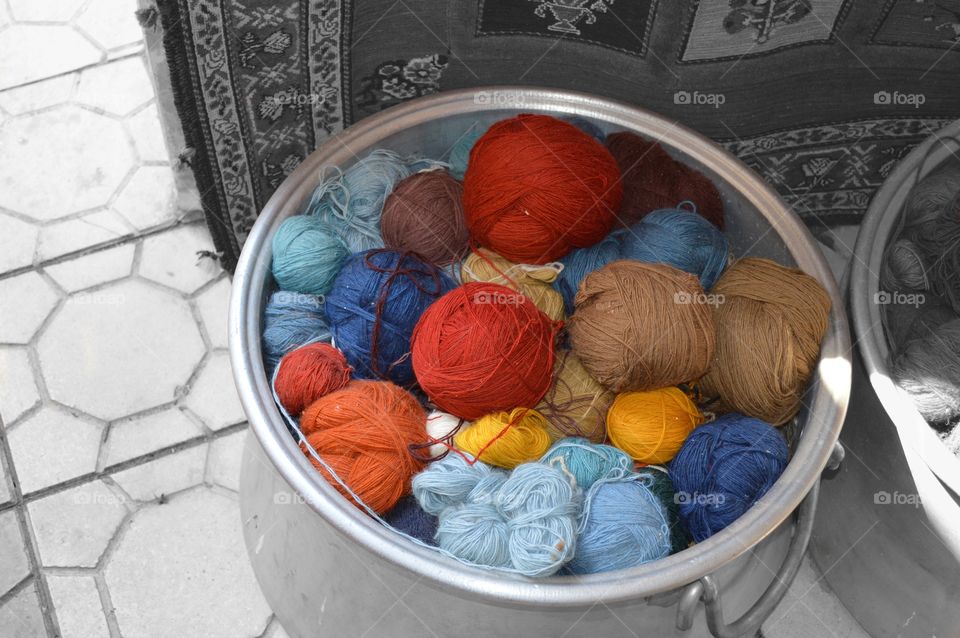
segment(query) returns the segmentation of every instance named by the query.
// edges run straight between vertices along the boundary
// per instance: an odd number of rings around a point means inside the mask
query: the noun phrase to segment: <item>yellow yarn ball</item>
[[[687,394],[674,386],[648,391],[634,391],[618,394],[608,412],[606,421],[607,433],[613,445],[628,453],[634,460],[647,464],[661,464],[670,461],[680,449],[689,434],[704,421],[703,415]]]
[[[543,415],[531,408],[516,408],[509,412],[501,412],[485,415],[457,434],[454,439],[455,446],[486,463],[509,469],[526,462],[536,461],[548,451],[552,441],[547,431],[547,421]]]
[[[537,306],[545,314],[555,321],[565,319],[565,311],[563,298],[551,285],[557,278],[562,267],[557,264],[533,265],[516,264],[487,249],[479,248],[468,255],[461,267],[461,278],[464,283],[475,281],[490,282],[499,284],[520,292]]]
[[[606,413],[615,395],[599,383],[588,373],[577,356],[572,351],[566,350],[557,352],[554,368],[554,381],[544,398],[536,407],[546,418],[548,422],[547,430],[553,441],[572,436],[584,437],[596,443],[603,443],[606,437],[605,424]]]

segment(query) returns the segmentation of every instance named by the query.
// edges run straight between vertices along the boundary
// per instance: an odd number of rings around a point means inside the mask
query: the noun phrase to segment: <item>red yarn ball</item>
[[[345,484],[369,507],[380,514],[388,513],[402,496],[410,493],[410,482],[413,475],[423,469],[424,463],[410,454],[410,446],[426,440],[426,413],[416,399],[407,391],[387,381],[352,381],[345,387],[320,398],[305,409],[300,420],[300,425],[308,443]],[[314,466],[330,483],[355,504],[355,500],[301,444],[303,450]]]
[[[696,170],[670,156],[660,144],[629,132],[620,132],[608,135],[605,140],[605,146],[616,160],[623,175],[623,195],[620,216],[624,223],[633,224],[652,211],[667,208],[674,208],[683,201],[689,200],[695,204],[697,213],[722,229],[724,225],[724,206],[719,192],[711,180]]]
[[[421,388],[440,409],[462,418],[473,420],[489,413],[536,405],[549,389],[552,379],[555,335],[561,324],[552,321],[523,295],[507,287],[487,282],[471,282],[458,287],[436,301],[424,312],[413,332],[411,349],[413,368]]]
[[[612,229],[623,193],[618,166],[611,154],[598,142],[575,126],[550,116],[525,114],[495,123],[473,146],[464,180],[464,210],[471,235],[481,245],[516,263],[542,264],[557,260],[574,248],[590,246],[599,241]]]
[[[291,416],[299,416],[305,407],[324,395],[344,387],[350,380],[351,369],[341,351],[327,343],[319,342],[302,346],[288,353],[281,359],[274,384],[280,402]]]

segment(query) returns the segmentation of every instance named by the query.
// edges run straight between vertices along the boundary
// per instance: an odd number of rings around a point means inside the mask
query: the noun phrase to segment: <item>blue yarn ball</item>
[[[470,151],[476,142],[483,134],[486,130],[478,125],[476,125],[461,135],[450,150],[448,162],[450,174],[456,178],[462,181],[468,165]]]
[[[583,490],[587,490],[600,479],[608,477],[623,477],[632,471],[633,461],[630,456],[616,447],[594,443],[584,438],[573,437],[562,439],[556,442],[539,461],[569,471],[575,478],[578,486]]]
[[[351,252],[383,247],[383,241],[380,232],[380,219],[386,198],[399,181],[421,170],[443,167],[439,162],[401,155],[385,149],[377,149],[344,171],[336,170],[335,174],[323,180],[312,195],[305,212],[325,222],[342,237]]]
[[[782,434],[774,427],[763,421],[737,413],[727,413],[713,422],[699,426],[692,432],[670,464],[670,477],[677,491],[681,518],[697,542],[703,541],[731,524],[767,492],[781,475],[788,462],[788,449]]]
[[[437,267],[413,254],[387,250],[370,250],[352,255],[345,261],[326,299],[326,312],[335,345],[343,352],[358,378],[390,380],[402,386],[414,383],[414,376],[410,352],[410,339],[414,328],[422,313],[433,301],[455,287],[455,283]],[[378,329],[379,333],[374,344],[374,333]]]
[[[566,569],[575,574],[590,574],[630,568],[668,556],[672,548],[670,520],[665,505],[652,489],[653,477],[648,474],[641,474],[636,478],[596,483],[587,495],[576,554]]]
[[[650,263],[663,263],[698,276],[703,290],[709,290],[717,281],[727,265],[729,254],[729,247],[725,235],[713,224],[694,212],[678,208],[653,211],[632,227],[623,237],[623,257]]]
[[[322,299],[313,295],[287,291],[275,291],[264,308],[262,342],[264,361],[269,376],[285,354],[306,343],[314,341],[329,341],[330,335]]]
[[[505,472],[481,462],[476,462],[471,466],[460,454],[450,453],[441,459],[431,463],[422,471],[412,478],[412,493],[422,509],[431,515],[439,515],[447,508],[468,502],[468,498],[477,490],[474,496],[476,502],[490,504],[493,499],[488,493],[492,489],[494,495],[507,476]]]
[[[567,116],[562,118],[565,121],[575,126],[601,143],[605,140],[606,134],[601,130],[599,126],[595,124],[591,121],[579,116]]]
[[[440,515],[436,538],[438,546],[461,559],[472,563],[494,567],[507,568],[511,567],[510,534],[507,522],[501,516],[494,505],[469,503],[446,508]]]
[[[564,300],[567,314],[572,314],[575,308],[574,300],[580,284],[587,274],[612,262],[622,258],[623,240],[626,229],[620,229],[612,232],[599,242],[591,246],[573,250],[560,260],[564,267],[553,284],[555,289],[560,293]]]
[[[426,513],[419,505],[414,497],[408,496],[403,498],[385,515],[384,520],[396,529],[425,543],[436,544],[434,539],[438,526],[438,520],[436,516]]]
[[[316,217],[304,215],[295,215],[283,221],[272,238],[272,271],[274,278],[281,289],[323,296],[328,292],[343,262],[350,252],[342,239],[327,223]]]
[[[552,466],[539,463],[526,463],[516,467],[502,486],[497,497],[497,508],[506,520],[509,528],[509,554],[514,568],[525,575],[535,577],[551,575],[561,568],[575,555],[577,525],[582,493],[562,471]]]

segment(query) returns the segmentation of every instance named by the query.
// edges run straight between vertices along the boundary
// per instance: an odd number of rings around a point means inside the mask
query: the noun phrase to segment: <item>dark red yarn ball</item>
[[[281,359],[274,384],[277,395],[285,409],[293,416],[299,416],[306,407],[321,397],[344,387],[350,380],[351,369],[341,351],[327,343],[317,342],[302,346],[288,353]]]
[[[710,179],[694,169],[672,158],[660,144],[629,132],[621,132],[608,135],[605,140],[606,147],[616,160],[623,175],[624,194],[619,216],[626,224],[633,224],[652,211],[667,208],[675,208],[680,203],[688,199],[694,203],[699,214],[722,229],[724,224],[724,207],[719,191]]]
[[[430,305],[420,318],[414,330],[411,342],[413,368],[420,386],[441,410],[465,419],[473,420],[489,413],[536,405],[551,386],[556,334],[562,324],[551,320],[531,301],[513,289],[487,282],[471,282],[454,289]]]
[[[573,248],[590,246],[602,239],[612,229],[623,193],[618,165],[603,145],[573,125],[550,116],[525,114],[495,123],[473,146],[464,180],[464,209],[471,236],[479,244],[516,263],[542,264],[557,260]]]

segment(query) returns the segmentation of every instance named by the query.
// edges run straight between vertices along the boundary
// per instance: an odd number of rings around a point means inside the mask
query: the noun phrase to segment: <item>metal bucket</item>
[[[240,490],[244,532],[252,563],[265,595],[285,628],[293,637],[385,635],[392,636],[539,636],[698,635],[736,636],[754,632],[783,595],[795,575],[809,539],[820,474],[834,449],[849,393],[849,337],[837,285],[807,229],[749,169],[703,137],[652,114],[624,104],[572,92],[496,87],[485,90],[448,92],[406,103],[363,121],[323,144],[285,181],[269,201],[248,238],[236,272],[230,311],[230,347],[235,380],[254,434],[245,449]],[[819,364],[799,418],[804,427],[790,464],[770,492],[734,524],[706,541],[669,558],[629,570],[579,577],[560,576],[533,580],[473,568],[413,544],[360,512],[324,481],[296,446],[273,402],[260,354],[261,311],[270,292],[270,237],[285,217],[301,212],[325,165],[347,166],[378,146],[441,158],[464,131],[478,123],[484,126],[522,111],[586,117],[607,131],[630,130],[659,140],[672,155],[706,173],[718,184],[727,204],[728,236],[735,253],[763,256],[797,265],[823,283],[835,303]]]
[[[960,150],[960,120],[931,136],[900,163],[876,194],[861,227],[849,276],[849,303],[858,352],[854,358],[852,391],[854,398],[840,439],[849,453],[841,469],[824,483],[811,553],[837,596],[872,636],[921,637],[960,635],[960,607],[956,604],[960,578],[960,461],[942,444],[908,398],[889,378],[889,351],[881,321],[879,274],[886,249],[900,231],[902,209],[913,185]],[[848,521],[843,525],[830,524],[840,520]]]

